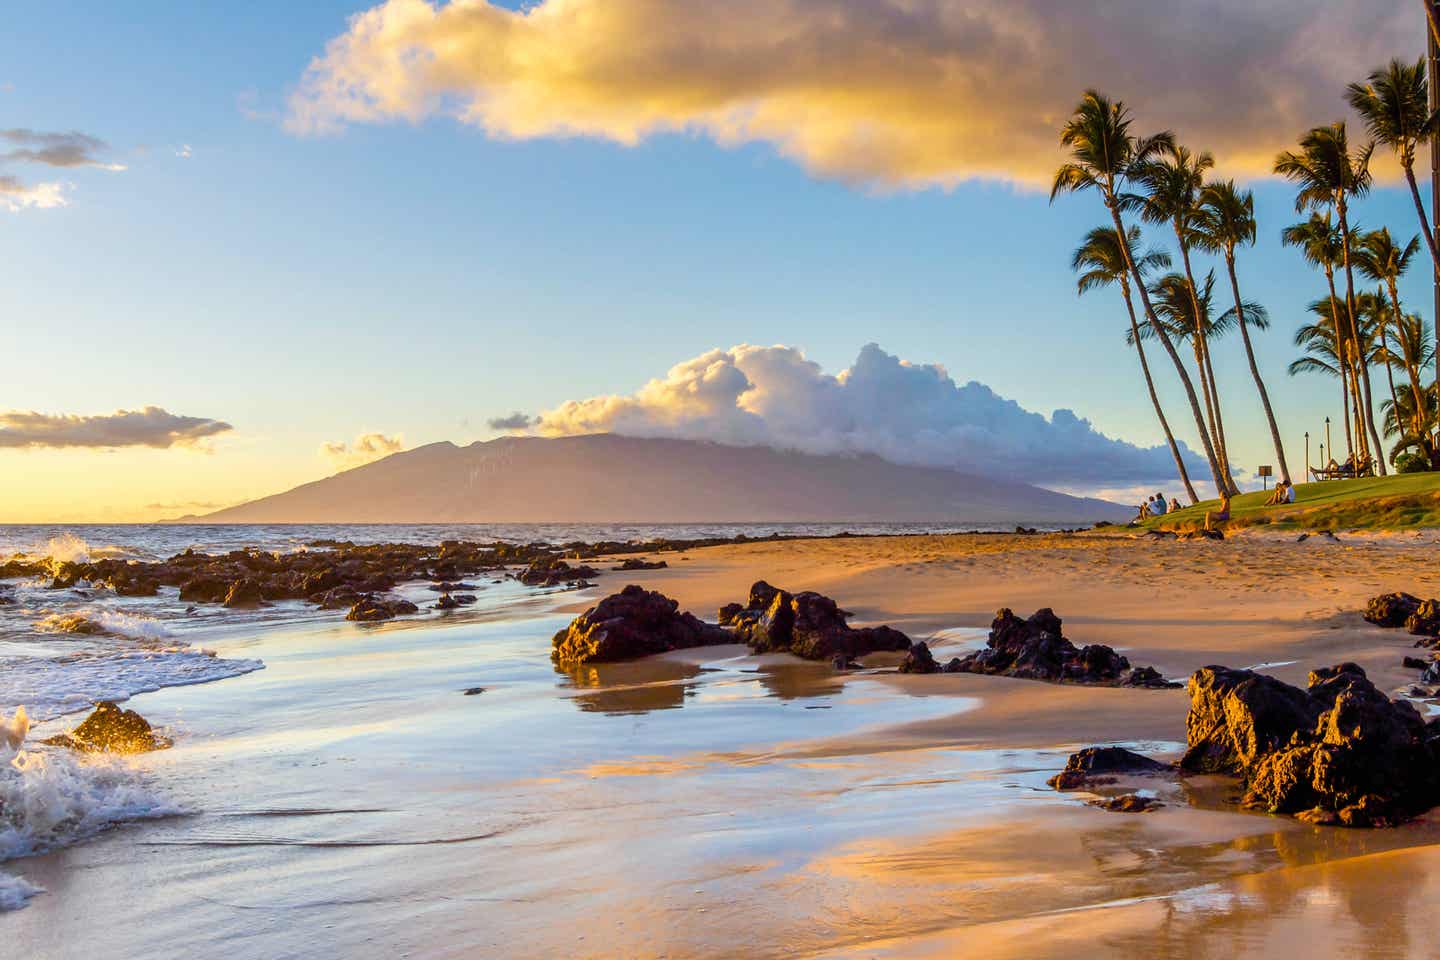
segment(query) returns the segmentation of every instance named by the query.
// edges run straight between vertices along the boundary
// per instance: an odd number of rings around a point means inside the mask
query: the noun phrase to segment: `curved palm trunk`
[[[1240,295],[1235,267],[1234,250],[1227,250],[1226,261],[1237,313],[1237,317],[1249,367],[1264,409],[1282,478],[1288,484],[1291,480],[1281,438],[1268,394],[1256,362]]]
[[[1122,285],[1122,293],[1127,307],[1132,329],[1132,336],[1148,391],[1157,416],[1176,464],[1178,474],[1192,505],[1198,504],[1199,499],[1190,480],[1183,458],[1164,413],[1149,369],[1128,284]]]
[[[1226,445],[1220,411],[1219,399],[1209,355],[1208,338],[1199,304],[1189,253],[1182,223],[1177,219],[1172,222],[1181,256],[1189,291],[1195,325],[1194,339],[1198,345],[1197,356],[1197,366],[1206,403],[1212,437],[1225,485],[1222,489],[1234,494],[1240,493],[1234,482]]]
[[[1364,427],[1367,428],[1375,450],[1375,461],[1380,477],[1388,474],[1382,444],[1374,423],[1373,401],[1368,360],[1359,337],[1357,310],[1352,271],[1347,211],[1343,196],[1337,205],[1347,286],[1347,303],[1357,356],[1357,364],[1362,378],[1364,390]]]
[[[1336,290],[1334,282],[1333,268],[1327,264],[1325,271],[1329,290],[1333,324],[1335,331],[1335,347],[1339,378],[1342,386],[1342,409],[1348,458],[1355,455],[1355,445],[1352,433],[1352,422],[1359,422],[1352,417],[1350,383],[1354,373],[1349,357],[1347,342],[1338,313]],[[1331,459],[1336,459],[1332,448]]]
[[[1434,269],[1434,282],[1440,286],[1440,253],[1435,236],[1425,210],[1413,169],[1413,160],[1406,160],[1403,165],[1406,178],[1421,227],[1422,234],[1432,257]],[[1436,26],[1434,10],[1430,0],[1423,0],[1437,45],[1440,45],[1440,33],[1436,33]],[[1436,317],[1436,347],[1437,379],[1440,379],[1440,317]],[[1416,418],[1423,423],[1424,411],[1417,407]],[[1431,151],[1440,149],[1440,144],[1435,143],[1432,137]],[[1429,433],[1422,428],[1419,435],[1428,439]]]
[[[1142,278],[1135,263],[1122,220],[1118,211],[1112,188],[1108,190],[1105,200],[1120,241],[1120,246],[1143,306],[1145,315],[1173,363],[1180,378],[1200,434],[1200,438],[1212,472],[1212,476],[1218,491],[1226,490],[1216,456],[1192,382],[1167,332],[1156,316]]]
[[[1418,377],[1411,367],[1411,361],[1403,339],[1403,316],[1398,295],[1397,277],[1390,276],[1386,278],[1397,333],[1397,344],[1401,347],[1400,356],[1411,384],[1413,398],[1417,402],[1412,418],[1412,427],[1417,438],[1425,437],[1423,404],[1420,392],[1416,389],[1418,385]],[[1395,395],[1392,370],[1391,375],[1392,402],[1394,406],[1397,430],[1400,429],[1399,407]],[[1394,357],[1387,347],[1387,357]]]

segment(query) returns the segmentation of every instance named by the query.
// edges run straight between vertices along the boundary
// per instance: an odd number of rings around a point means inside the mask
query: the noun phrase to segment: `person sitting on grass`
[[[1182,509],[1181,505],[1176,497],[1172,497],[1169,502],[1168,512],[1172,513],[1177,512]]]
[[[1228,521],[1230,517],[1231,498],[1228,493],[1221,495],[1219,510],[1207,511],[1204,528],[1206,532],[1217,532],[1217,524]]]
[[[1139,505],[1137,515],[1135,522],[1143,521],[1150,518],[1151,515],[1149,507],[1150,505],[1148,501]]]
[[[1152,515],[1159,517],[1166,514],[1168,510],[1166,502],[1160,493],[1156,493],[1149,503],[1149,505]]]
[[[1265,502],[1265,506],[1282,505],[1293,502],[1294,498],[1293,487],[1282,479],[1277,485],[1271,495]]]

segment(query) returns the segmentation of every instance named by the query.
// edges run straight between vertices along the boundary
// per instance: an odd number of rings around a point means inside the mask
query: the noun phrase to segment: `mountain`
[[[1077,498],[1013,481],[1003,481],[944,469],[898,465],[872,456],[823,456],[677,439],[646,439],[599,434],[559,438],[507,437],[460,447],[446,441],[416,448],[281,493],[189,520],[234,523],[672,522],[1037,522],[1062,523],[1128,519],[1134,510],[1101,500]]]

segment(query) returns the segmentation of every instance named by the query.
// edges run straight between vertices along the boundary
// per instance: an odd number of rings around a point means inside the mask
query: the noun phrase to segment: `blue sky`
[[[147,405],[231,422],[236,431],[208,455],[189,451],[0,451],[0,493],[33,506],[0,519],[143,515],[144,504],[243,500],[326,474],[318,445],[372,431],[403,435],[406,444],[490,438],[486,418],[600,394],[628,393],[680,360],[735,343],[791,344],[836,373],[869,341],[907,360],[943,364],[957,381],[976,379],[1034,412],[1070,407],[1105,433],[1148,446],[1161,438],[1123,334],[1127,324],[1116,294],[1076,297],[1067,257],[1103,211],[1091,196],[1057,201],[1031,188],[983,181],[920,189],[848,184],[782,155],[767,141],[722,147],[701,133],[657,134],[634,146],[584,138],[497,139],[443,114],[412,123],[352,124],[336,136],[297,136],[279,122],[307,64],[363,5],[320,3],[29,4],[10,12],[0,43],[0,126],[84,132],[104,139],[123,170],[14,171],[74,183],[65,208],[0,213],[5,382],[0,408],[91,414]],[[1286,376],[1291,334],[1324,282],[1278,242],[1279,229],[1296,219],[1288,185],[1255,181],[1261,242],[1241,257],[1242,292],[1268,306],[1276,327],[1256,342],[1296,470],[1303,458],[1300,434],[1339,412],[1334,382]],[[1233,457],[1245,471],[1273,459],[1237,338],[1216,348]],[[1408,236],[1416,230],[1408,194],[1388,186],[1355,206],[1354,219]],[[1429,286],[1419,268],[1401,286],[1409,308],[1429,313]],[[1173,375],[1161,379],[1174,422],[1186,423]],[[1334,76],[1333,116],[1340,116],[1345,75]]]

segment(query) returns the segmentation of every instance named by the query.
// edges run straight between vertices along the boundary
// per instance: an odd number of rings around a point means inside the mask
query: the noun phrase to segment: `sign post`
[[[1262,465],[1258,467],[1259,476],[1262,478],[1262,484],[1264,489],[1268,490],[1268,481],[1273,475],[1273,465]]]

